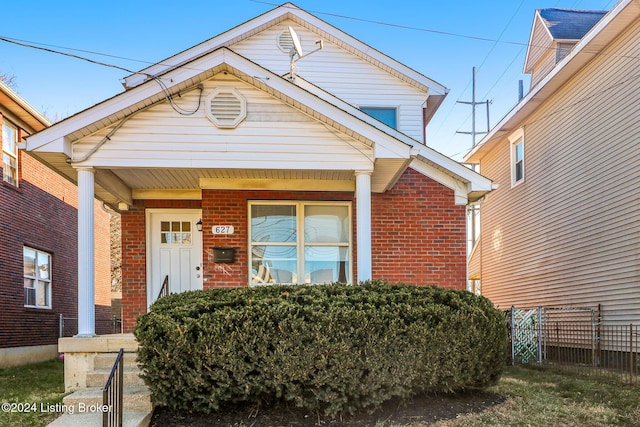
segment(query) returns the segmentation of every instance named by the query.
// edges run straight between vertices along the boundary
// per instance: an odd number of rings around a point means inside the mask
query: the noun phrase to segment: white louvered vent
[[[286,29],[280,33],[278,37],[277,43],[280,50],[287,54],[289,54],[290,53],[292,48],[293,48],[293,44],[292,37],[288,29]]]
[[[208,118],[219,128],[235,128],[246,116],[246,100],[235,88],[220,87],[213,90],[207,97],[205,102],[206,108],[205,112]]]

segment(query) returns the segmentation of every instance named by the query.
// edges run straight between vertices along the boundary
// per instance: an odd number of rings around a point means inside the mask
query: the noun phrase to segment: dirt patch
[[[151,423],[151,427],[203,427],[207,426],[260,427],[300,427],[327,426],[331,427],[354,426],[358,427],[420,423],[425,425],[441,420],[454,419],[462,415],[481,412],[504,401],[505,397],[489,392],[476,392],[463,394],[418,396],[404,403],[397,401],[390,401],[373,413],[365,412],[346,417],[327,417],[282,404],[269,406],[255,405],[236,405],[226,407],[217,413],[207,415],[178,413],[165,408],[156,408]]]

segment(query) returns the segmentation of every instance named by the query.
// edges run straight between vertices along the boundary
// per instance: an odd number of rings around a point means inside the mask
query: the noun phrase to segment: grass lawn
[[[566,426],[571,427],[640,426],[640,382],[633,385],[611,382],[603,382],[576,374],[553,371],[546,369],[519,367],[509,367],[498,384],[489,390],[508,398],[505,402],[479,414],[472,414],[450,421],[442,421],[434,425],[439,427],[466,426]]]
[[[0,369],[0,404],[5,404],[0,411],[0,426],[27,427],[45,426],[61,414],[56,412],[46,412],[49,405],[61,404],[64,392],[63,360],[54,359],[50,361],[29,365]],[[20,406],[14,405],[7,412],[6,403],[20,404]],[[28,405],[30,410],[26,411],[23,407]],[[22,412],[10,412],[19,408]]]
[[[640,426],[640,384],[630,385],[612,382],[603,382],[575,374],[554,372],[549,370],[523,367],[508,367],[498,384],[488,390],[506,397],[506,401],[483,412],[461,416],[455,420],[441,421],[434,424],[418,423],[406,426],[411,427],[434,425],[438,427],[523,426],[567,426],[571,427]],[[46,425],[61,414],[40,412],[41,404],[45,406],[61,403],[64,392],[62,360],[56,360],[20,367],[0,369],[0,403],[10,402],[36,404],[36,412],[15,413],[0,411],[0,426],[33,427]]]

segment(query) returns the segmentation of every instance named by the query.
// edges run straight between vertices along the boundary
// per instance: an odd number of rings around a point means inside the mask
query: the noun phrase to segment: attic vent
[[[213,90],[207,97],[205,101],[206,108],[205,112],[208,118],[219,128],[235,128],[246,116],[246,100],[237,90],[233,88],[220,87]]]
[[[287,54],[289,54],[291,51],[293,47],[293,42],[291,34],[288,29],[286,29],[280,33],[278,37],[277,43],[280,50]]]

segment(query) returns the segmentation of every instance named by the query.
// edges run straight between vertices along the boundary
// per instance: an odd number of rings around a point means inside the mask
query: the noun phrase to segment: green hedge
[[[390,285],[380,282],[368,282],[361,285],[274,286],[232,289],[215,289],[176,294],[160,299],[139,319],[134,333],[139,342],[138,359],[156,404],[174,409],[208,413],[218,410],[223,403],[286,401],[294,402],[296,406],[328,414],[349,413],[365,408],[372,409],[393,397],[406,398],[421,392],[449,392],[486,387],[496,382],[504,366],[507,335],[503,315],[486,299],[467,292],[403,285]]]

